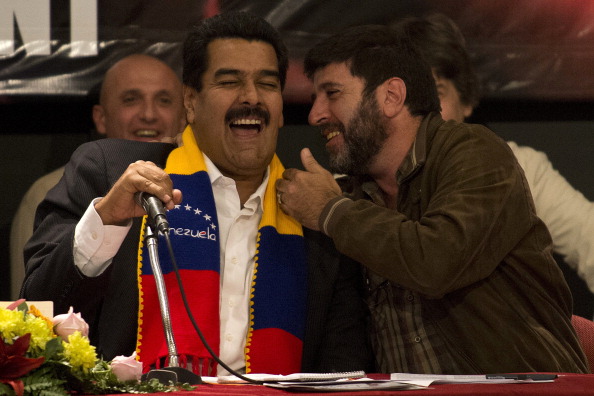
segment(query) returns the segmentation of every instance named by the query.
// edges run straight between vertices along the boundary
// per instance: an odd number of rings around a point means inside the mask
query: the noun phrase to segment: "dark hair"
[[[332,63],[347,63],[353,76],[363,78],[365,82],[365,88],[364,95],[370,95],[378,86],[391,77],[398,77],[403,80],[407,88],[407,95],[405,102],[412,115],[424,115],[433,111],[440,112],[440,104],[437,93],[435,83],[428,65],[416,51],[413,44],[405,37],[396,35],[389,27],[381,25],[364,25],[349,28],[322,41],[309,50],[304,60],[304,71],[311,80],[316,71]]]
[[[480,85],[479,80],[472,66],[464,38],[457,25],[449,18],[442,14],[432,14],[423,18],[410,17],[395,22],[391,27],[401,34],[406,34],[417,47],[419,52],[423,55],[438,77],[447,79],[452,81],[460,95],[461,102],[474,108],[478,105],[480,98]]]
[[[215,39],[226,38],[241,38],[250,41],[262,41],[270,44],[274,48],[277,58],[281,88],[284,88],[288,64],[288,56],[287,49],[278,32],[268,22],[261,18],[245,12],[230,12],[217,15],[202,21],[189,32],[183,44],[183,70],[182,77],[183,83],[200,91],[202,87],[202,76],[208,67],[207,50],[208,44]]]

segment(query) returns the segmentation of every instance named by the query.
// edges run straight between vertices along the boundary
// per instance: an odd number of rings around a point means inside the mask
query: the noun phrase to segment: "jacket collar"
[[[439,126],[445,122],[441,117],[439,113],[433,112],[423,118],[412,146],[408,153],[403,160],[403,161],[396,174],[396,177],[399,185],[406,181],[410,177],[412,176],[422,167],[426,160],[428,149]]]

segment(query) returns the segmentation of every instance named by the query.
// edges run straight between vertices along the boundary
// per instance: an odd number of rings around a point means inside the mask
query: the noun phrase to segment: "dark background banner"
[[[299,149],[308,146],[324,166],[327,160],[319,131],[306,125],[310,98],[310,84],[302,73],[302,59],[307,50],[317,41],[348,26],[371,23],[388,24],[402,17],[441,12],[453,19],[460,27],[483,85],[484,97],[469,121],[485,124],[504,138],[545,152],[555,167],[572,185],[594,201],[594,168],[591,163],[594,140],[594,0],[155,0],[0,0],[0,180],[4,193],[0,205],[0,289],[0,300],[9,299],[9,262],[8,242],[12,218],[25,192],[36,179],[66,163],[77,145],[96,137],[91,119],[92,93],[109,66],[130,53],[147,53],[163,59],[181,75],[181,44],[189,28],[202,19],[222,11],[243,10],[262,16],[279,30],[289,47],[291,60],[285,92],[284,127],[280,130],[278,155],[287,167],[300,167]],[[574,312],[592,318],[594,298],[572,269],[563,266],[574,297]]]
[[[188,28],[206,16],[229,10],[247,10],[264,17],[280,30],[291,51],[291,71],[285,95],[288,102],[299,103],[309,101],[308,82],[301,76],[301,60],[307,49],[316,41],[347,26],[368,23],[386,24],[404,16],[425,14],[434,11],[442,12],[457,22],[467,39],[470,52],[483,80],[486,98],[515,98],[547,100],[594,100],[594,2],[589,0],[435,0],[226,0],[42,0],[10,1],[2,0],[0,11],[0,95],[11,97],[30,95],[54,95],[83,96],[97,83],[110,64],[129,53],[144,52],[157,55],[180,69],[180,45]]]

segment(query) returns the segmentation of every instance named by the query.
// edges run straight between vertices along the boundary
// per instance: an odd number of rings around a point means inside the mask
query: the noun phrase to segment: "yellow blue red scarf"
[[[300,371],[305,317],[307,267],[301,226],[279,208],[276,200],[275,181],[282,176],[283,167],[276,155],[270,165],[270,175],[264,198],[262,218],[259,225],[257,247],[250,297],[250,320],[246,342],[245,359],[247,372],[288,374]],[[183,192],[183,203],[167,213],[171,229],[170,236],[186,294],[193,314],[208,342],[216,353],[219,349],[219,333],[220,255],[217,216],[211,184],[201,152],[196,142],[192,129],[188,125],[183,135],[183,146],[176,149],[169,155],[165,169],[171,176],[174,186]],[[139,245],[138,273],[139,289],[139,310],[137,352],[146,372],[151,366],[158,366],[168,355],[155,283],[144,243],[144,220]],[[168,294],[173,332],[182,365],[190,362],[194,371],[202,375],[214,375],[216,366],[198,337],[186,314],[163,236],[160,240],[159,257]]]

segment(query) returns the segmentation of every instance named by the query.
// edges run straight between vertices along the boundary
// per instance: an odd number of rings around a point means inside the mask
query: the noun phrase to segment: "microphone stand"
[[[202,384],[201,376],[179,366],[178,354],[172,329],[169,306],[165,284],[158,256],[158,240],[157,235],[153,232],[152,227],[147,220],[145,237],[150,263],[155,279],[159,301],[164,331],[168,349],[168,366],[161,369],[154,369],[143,375],[141,380],[149,380],[155,377],[160,383],[167,384],[170,380],[174,383],[188,383],[191,385]]]

